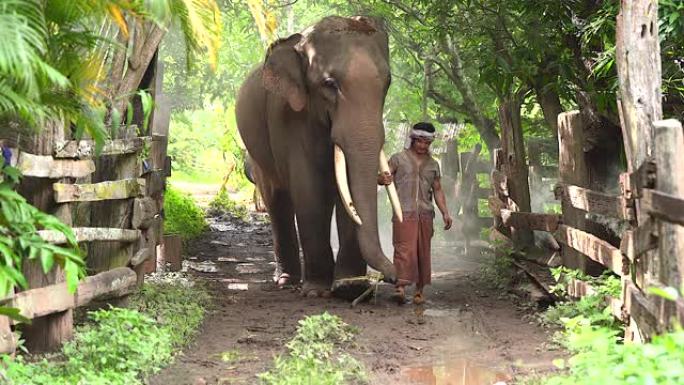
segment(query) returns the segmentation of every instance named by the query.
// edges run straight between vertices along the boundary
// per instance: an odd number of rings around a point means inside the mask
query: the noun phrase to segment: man
[[[431,239],[433,235],[433,219],[435,214],[432,201],[433,197],[442,215],[445,231],[452,227],[452,219],[448,212],[445,195],[440,182],[440,166],[430,155],[429,148],[435,136],[435,127],[430,123],[421,122],[414,125],[410,135],[410,144],[407,149],[392,156],[389,161],[390,173],[379,174],[378,184],[387,185],[394,181],[396,185],[403,214],[403,222],[399,222],[393,217],[393,233],[394,261],[397,271],[397,282],[394,297],[400,303],[405,303],[405,287],[415,282],[416,288],[413,300],[414,304],[421,304],[425,301],[423,292],[424,286],[431,283]]]

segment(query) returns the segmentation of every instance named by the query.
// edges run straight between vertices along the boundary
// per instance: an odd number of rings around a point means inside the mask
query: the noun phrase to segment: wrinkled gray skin
[[[333,279],[365,275],[366,263],[381,272],[387,281],[395,281],[396,270],[381,250],[377,222],[377,194],[378,155],[385,141],[382,115],[385,98],[390,81],[388,35],[376,20],[363,17],[348,18],[327,17],[305,31],[275,42],[269,49],[264,63],[251,74],[241,88],[236,107],[238,129],[255,165],[253,174],[262,194],[271,218],[277,263],[276,278],[282,273],[289,273],[291,284],[303,280],[304,293],[321,295],[330,290]],[[354,203],[363,223],[360,227],[352,221],[341,204],[335,182],[333,159],[333,144],[340,145],[346,156],[349,183]],[[336,207],[340,249],[335,263],[330,244],[330,224],[334,205]],[[304,260],[302,272],[299,258],[295,216],[297,222]]]

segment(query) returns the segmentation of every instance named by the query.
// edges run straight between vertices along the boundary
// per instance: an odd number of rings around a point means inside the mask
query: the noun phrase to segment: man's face
[[[422,155],[428,154],[429,148],[432,142],[430,139],[422,138],[416,138],[412,140],[412,145],[413,149],[417,154]]]

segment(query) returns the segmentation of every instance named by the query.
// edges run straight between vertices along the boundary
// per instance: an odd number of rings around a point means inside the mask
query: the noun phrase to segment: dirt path
[[[351,308],[348,302],[336,299],[304,299],[296,290],[276,290],[271,281],[273,267],[269,225],[250,225],[218,220],[213,225],[214,230],[195,242],[186,257],[194,268],[205,272],[189,269],[193,274],[211,283],[217,303],[216,309],[206,320],[201,333],[172,366],[150,379],[152,385],[189,384],[258,384],[255,375],[268,369],[276,355],[284,351],[284,345],[294,334],[298,319],[325,311],[338,315],[347,323],[359,327],[358,348],[352,353],[363,362],[370,372],[373,384],[482,385],[509,380],[520,373],[548,369],[557,353],[544,350],[547,332],[526,320],[525,313],[516,307],[510,298],[484,288],[478,275],[484,256],[474,252],[467,256],[454,253],[454,247],[436,247],[433,265],[433,284],[427,291],[428,302],[420,308],[411,304],[399,306],[390,301],[391,286],[382,285],[375,300]]]

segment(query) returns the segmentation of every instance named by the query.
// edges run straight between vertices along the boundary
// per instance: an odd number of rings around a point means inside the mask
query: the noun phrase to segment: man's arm
[[[441,181],[440,178],[436,178],[433,182],[432,187],[436,204],[442,214],[443,219],[444,223],[444,229],[448,230],[451,228],[453,221],[448,212],[445,195],[441,185]]]
[[[392,156],[389,161],[388,163],[390,171],[389,173],[385,172],[386,173],[380,173],[378,174],[377,183],[380,185],[388,185],[392,183],[393,181],[393,177],[397,170],[397,165],[395,156]]]

